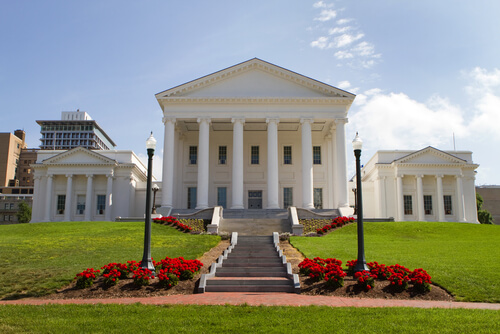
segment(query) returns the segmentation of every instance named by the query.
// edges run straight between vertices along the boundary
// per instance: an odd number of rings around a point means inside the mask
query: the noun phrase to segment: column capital
[[[176,120],[176,117],[170,116],[165,116],[162,118],[162,122],[165,124],[167,123],[171,123],[175,124]]]
[[[348,122],[348,118],[335,118],[334,121],[335,119],[335,124],[347,124]]]
[[[445,176],[442,174],[437,174],[435,175],[436,179],[441,179]]]
[[[94,176],[94,174],[86,174],[86,177],[89,178],[93,178]]]
[[[211,117],[199,117],[197,120],[198,123],[202,123],[206,122],[208,124],[212,123],[211,122]]]
[[[113,179],[114,178],[114,174],[113,173],[109,173],[107,174],[106,175],[106,176],[109,180],[109,178]]]
[[[75,175],[71,174],[66,174],[66,175],[67,178],[71,178]]]
[[[310,118],[302,117],[301,116],[300,121],[301,124],[308,123],[310,124],[314,122],[314,118]]]
[[[418,179],[421,179],[425,176],[422,174],[418,174],[414,176]]]
[[[233,117],[232,119],[231,117],[231,122],[234,123],[239,123],[244,124],[245,122],[245,117]]]
[[[278,124],[279,122],[279,117],[268,117],[270,118],[266,118],[266,123],[274,123]]]
[[[463,178],[463,174],[460,173],[460,174],[455,175],[455,177],[456,179]]]
[[[54,174],[50,173],[52,174],[47,174],[46,177],[49,178],[53,178],[54,176]]]

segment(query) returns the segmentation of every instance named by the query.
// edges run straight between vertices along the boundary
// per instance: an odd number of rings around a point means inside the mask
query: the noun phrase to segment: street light
[[[151,131],[151,134],[147,140],[146,145],[148,157],[147,184],[146,193],[145,225],[144,248],[143,258],[141,262],[141,268],[145,269],[149,269],[155,275],[155,269],[151,257],[151,207],[152,173],[152,163],[154,152],[156,145],[156,141]]]
[[[153,194],[153,204],[151,213],[153,214],[157,214],[155,205],[156,199],[156,194],[159,189],[159,186],[156,184],[154,184],[152,188]]]
[[[356,136],[352,142],[355,158],[356,156],[356,181],[357,209],[357,226],[358,248],[358,254],[356,266],[354,268],[354,272],[359,272],[364,270],[368,270],[366,263],[364,249],[363,217],[362,198],[362,178],[361,173],[360,160],[362,145],[362,141],[359,137],[357,132]]]

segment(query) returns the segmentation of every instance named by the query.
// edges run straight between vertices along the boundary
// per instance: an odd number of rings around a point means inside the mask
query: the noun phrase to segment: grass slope
[[[138,332],[177,333],[400,333],[497,333],[500,329],[500,312],[490,310],[444,309],[378,308],[335,308],[314,306],[302,307],[290,307],[212,306],[155,306],[135,304],[131,305],[101,305],[66,305],[22,306],[18,305],[0,306],[0,332],[5,333],[33,332],[40,333],[123,333],[131,331]]]
[[[125,262],[129,260],[142,260],[144,240],[144,223],[116,222],[58,222],[56,223],[22,224],[0,226],[0,298],[13,298],[42,295],[50,293],[71,281],[77,273],[89,267],[99,268],[110,262]],[[216,236],[184,234],[170,227],[153,224],[151,242],[151,256],[158,260],[166,256],[173,257],[183,256],[189,260],[200,256],[218,243],[220,238]]]
[[[431,276],[433,281],[449,290],[461,301],[500,302],[500,286],[497,281],[500,270],[500,249],[498,245],[500,238],[500,226],[457,223],[413,222],[364,222],[365,246],[366,262],[376,261],[388,265],[398,263],[412,270],[416,268],[424,268]],[[325,258],[332,257],[340,259],[345,263],[349,260],[357,258],[357,224],[353,224],[319,238],[303,237],[291,237],[291,243],[303,253],[306,257],[313,258],[317,256]]]

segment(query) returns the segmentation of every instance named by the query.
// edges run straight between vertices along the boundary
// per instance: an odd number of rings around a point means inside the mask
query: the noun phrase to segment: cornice
[[[230,97],[160,97],[159,100],[166,104],[181,104],[185,103],[194,104],[239,104],[246,104],[250,103],[255,104],[293,104],[297,103],[302,104],[312,104],[310,103],[326,105],[344,105],[352,103],[352,99],[345,97],[308,98],[274,97],[244,97],[240,98]]]

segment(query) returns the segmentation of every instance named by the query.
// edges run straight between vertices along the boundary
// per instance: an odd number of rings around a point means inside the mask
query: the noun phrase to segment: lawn
[[[0,298],[16,298],[45,295],[71,282],[76,274],[89,267],[99,268],[110,262],[125,262],[129,260],[142,260],[144,240],[144,223],[124,222],[53,222],[48,223],[6,225],[0,226]],[[197,258],[216,245],[220,240],[219,236],[203,235],[193,235],[179,232],[174,228],[152,223],[151,254],[153,258],[160,259],[166,256],[173,257],[183,256],[187,259]]]
[[[134,304],[130,305],[61,305],[27,306],[16,305],[0,306],[0,333],[34,332],[39,333],[122,333],[129,332],[186,333],[354,333],[498,333],[500,329],[500,312],[491,310],[387,308],[336,308],[315,306],[301,307],[288,307],[214,306],[171,306],[167,305],[159,306]]]
[[[454,294],[459,301],[500,302],[500,285],[497,277],[500,271],[500,226],[457,223],[413,222],[364,222],[364,229],[366,262],[375,261],[389,265],[398,263],[412,270],[416,268],[424,268],[432,277],[433,281]],[[353,223],[322,237],[291,237],[291,243],[307,257],[312,258],[318,256],[323,258],[334,257],[342,260],[344,264],[349,260],[357,258],[357,224]]]

